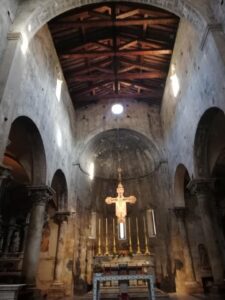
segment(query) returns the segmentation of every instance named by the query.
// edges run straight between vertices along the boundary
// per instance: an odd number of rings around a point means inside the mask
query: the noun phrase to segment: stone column
[[[42,239],[42,231],[44,223],[46,204],[51,198],[53,194],[53,190],[46,186],[32,186],[28,187],[28,191],[32,204],[29,227],[28,228],[27,238],[24,255],[23,266],[23,276],[26,284],[35,285],[35,280],[39,259],[41,239]]]
[[[23,231],[24,231],[23,235],[23,239],[21,247],[21,252],[23,256],[23,254],[25,249],[27,238],[28,231],[30,219],[30,213],[28,213],[25,221]]]
[[[209,211],[209,201],[212,201],[211,192],[211,187],[214,181],[207,179],[196,179],[191,181],[188,185],[188,189],[194,194],[195,194],[197,199],[200,213],[205,242],[209,257],[213,276],[216,283],[219,283],[223,281],[223,272],[224,272],[222,263],[220,250],[216,239],[216,235],[214,227]]]
[[[0,187],[1,189],[2,182],[3,180],[10,177],[11,175],[11,171],[8,167],[1,165],[0,166]]]
[[[87,279],[87,284],[91,285],[92,284],[93,270],[93,260],[94,252],[93,241],[92,239],[88,239],[87,242],[87,277],[86,275]]]
[[[58,224],[58,239],[57,244],[56,259],[55,266],[54,283],[52,284],[61,284],[62,282],[63,261],[64,255],[64,249],[65,239],[66,229],[67,225],[68,217],[70,214],[69,212],[57,212],[54,217],[55,222]]]
[[[11,170],[7,167],[1,164],[0,165],[0,203],[2,199],[3,196],[4,198],[4,191],[6,187],[2,184],[4,179],[10,178],[11,176]],[[0,214],[1,212],[1,202],[0,204]]]
[[[14,218],[11,218],[9,223],[7,227],[7,235],[4,249],[3,253],[4,251],[4,255],[7,255],[10,249],[9,250],[11,239],[12,239],[13,231],[14,231],[16,227],[15,220]]]
[[[188,239],[186,227],[185,223],[186,209],[185,207],[175,207],[173,211],[177,219],[179,230],[179,231],[183,246],[183,252],[185,264],[185,267],[186,281],[190,282],[194,282],[195,280],[195,276],[193,267],[191,254],[190,247]]]

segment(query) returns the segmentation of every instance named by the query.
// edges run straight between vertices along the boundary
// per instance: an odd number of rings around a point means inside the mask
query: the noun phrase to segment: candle
[[[99,217],[99,238],[101,233],[100,231],[101,221],[101,220]]]
[[[106,243],[105,246],[106,244],[105,251],[105,255],[109,255],[108,244],[108,221],[106,217],[106,228],[105,243]]]
[[[133,252],[132,247],[131,233],[131,229],[130,218],[128,218],[128,222],[129,232],[129,252],[132,253]]]
[[[137,235],[137,253],[135,254],[141,254],[140,245],[139,236],[138,223],[138,219],[136,216],[136,221]]]

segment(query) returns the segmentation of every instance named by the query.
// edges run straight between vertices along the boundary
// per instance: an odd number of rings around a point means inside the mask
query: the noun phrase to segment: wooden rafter
[[[125,56],[132,56],[145,55],[143,56],[152,55],[170,55],[172,54],[172,50],[170,49],[153,49],[149,50],[123,50],[114,52],[108,51],[90,51],[76,52],[63,54],[59,54],[62,59],[74,58],[72,59],[81,58],[87,58],[85,57],[91,58],[101,56],[109,57],[118,56],[116,57]]]
[[[139,101],[144,101],[148,103],[160,103],[173,49],[174,42],[179,21],[177,17],[167,11],[154,7],[131,3],[109,2],[105,4],[96,4],[73,10],[62,15],[49,22],[49,26],[64,73],[72,99],[77,107],[106,99],[135,99]]]

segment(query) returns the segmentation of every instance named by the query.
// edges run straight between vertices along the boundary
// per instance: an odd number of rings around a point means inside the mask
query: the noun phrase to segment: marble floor
[[[212,296],[210,297],[203,294],[199,294],[190,296],[191,295],[186,296],[188,295],[183,295],[169,294],[170,299],[173,300],[219,300],[216,296],[216,298]],[[220,298],[221,300],[225,300],[225,299]]]
[[[169,294],[169,296],[170,300],[220,300],[217,298],[208,297],[202,294],[192,295],[193,296],[181,295],[173,294]],[[71,299],[72,298],[66,298],[63,300],[81,300],[81,299],[85,300],[85,295],[84,297],[76,296],[75,297]],[[221,300],[225,300],[225,299],[220,298]],[[132,299],[134,300],[134,298]]]

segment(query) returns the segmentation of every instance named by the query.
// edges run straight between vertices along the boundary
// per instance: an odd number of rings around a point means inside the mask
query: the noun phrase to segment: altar
[[[107,275],[122,275],[145,274],[154,275],[155,273],[154,255],[137,254],[127,255],[122,255],[118,254],[116,255],[100,256],[96,256],[94,259],[94,273],[103,273]]]
[[[141,274],[127,275],[107,275],[95,273],[93,280],[93,300],[99,300],[100,298],[100,282],[111,281],[115,281],[119,282],[126,281],[141,280],[146,282],[148,287],[148,300],[155,300],[154,281],[154,276],[152,275]]]

